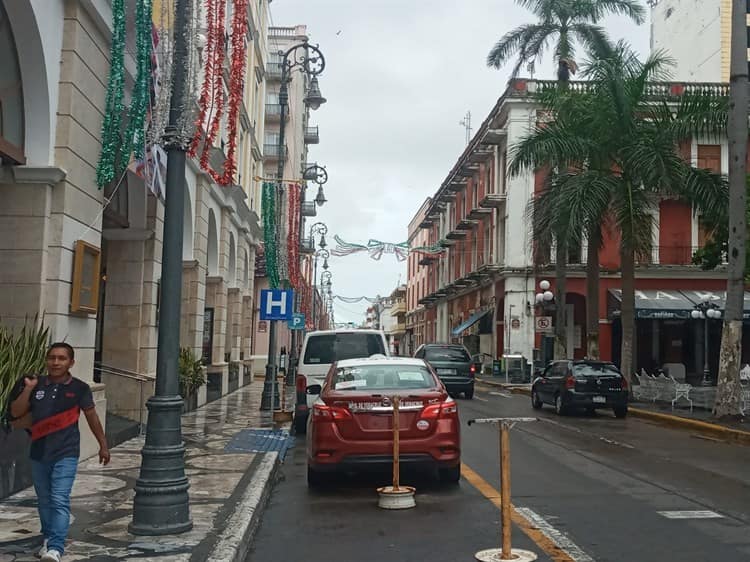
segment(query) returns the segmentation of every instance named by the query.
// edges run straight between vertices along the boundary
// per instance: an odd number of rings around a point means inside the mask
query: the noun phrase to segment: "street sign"
[[[535,327],[537,332],[547,333],[552,330],[552,316],[538,316],[535,320]]]
[[[294,313],[292,317],[288,322],[288,327],[293,330],[303,330],[305,327],[305,315],[301,313]]]
[[[293,312],[294,290],[269,289],[261,290],[260,301],[260,320],[278,320],[287,321],[292,319]]]

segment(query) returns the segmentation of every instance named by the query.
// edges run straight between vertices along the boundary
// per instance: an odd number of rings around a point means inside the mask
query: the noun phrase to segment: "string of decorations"
[[[361,302],[366,301],[372,304],[378,303],[380,299],[376,297],[374,298],[364,296],[356,297],[346,297],[338,295],[335,295],[331,298],[336,299],[349,304],[353,304]]]
[[[248,29],[248,0],[234,0],[231,41],[231,55],[228,86],[228,111],[227,118],[228,138],[226,156],[221,174],[209,167],[208,172],[217,184],[226,186],[233,182],[237,169],[237,151],[239,114],[244,90],[247,61],[247,46],[246,37]],[[223,99],[223,85],[219,97]]]
[[[112,0],[112,41],[110,51],[110,67],[105,104],[105,109],[101,132],[102,146],[96,173],[96,181],[100,189],[114,180],[116,173],[116,159],[120,142],[122,119],[124,108],[123,104],[125,72],[124,57],[126,30],[126,22],[124,0]]]
[[[399,261],[405,261],[410,253],[415,253],[438,256],[445,255],[446,252],[444,248],[438,244],[431,246],[423,246],[410,248],[408,242],[398,243],[392,243],[384,242],[374,239],[370,239],[366,245],[351,243],[345,241],[337,235],[334,236],[337,246],[331,250],[331,254],[339,257],[352,255],[356,253],[365,252],[369,253],[370,257],[375,260],[380,260],[384,254],[394,254]]]
[[[290,184],[288,188],[289,190],[289,220],[287,242],[287,246],[289,254],[289,280],[292,287],[298,290],[303,285],[300,267],[300,259],[299,255],[300,241],[300,221],[299,221],[301,202],[301,184]]]
[[[289,248],[287,242],[287,238],[282,236],[281,230],[277,231],[277,267],[279,279],[284,280],[289,280]],[[277,208],[281,211],[278,216],[285,217],[290,217],[289,205],[288,190],[284,189],[277,189],[276,200]],[[279,187],[283,187],[280,183]]]
[[[132,151],[136,159],[142,160],[144,156],[145,144],[145,127],[147,110],[149,105],[152,62],[151,58],[152,40],[152,0],[137,0],[135,19],[136,45],[136,66],[137,70],[135,82],[131,96],[131,103],[128,114],[128,123],[120,150],[119,163],[124,166],[129,160]]]
[[[278,248],[276,241],[277,232],[276,225],[276,197],[274,184],[264,181],[262,189],[262,206],[264,241],[264,250],[266,265],[266,273],[269,280],[269,288],[279,288],[279,276],[277,264]]]

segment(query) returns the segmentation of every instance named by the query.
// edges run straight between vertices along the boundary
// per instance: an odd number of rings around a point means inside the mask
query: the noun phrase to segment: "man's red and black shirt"
[[[32,460],[40,462],[54,462],[63,458],[80,456],[80,437],[78,422],[80,412],[94,408],[93,395],[88,384],[68,374],[68,378],[58,383],[53,382],[46,376],[40,376],[38,384],[31,394],[30,401],[32,419],[31,436],[32,441],[30,455]]]

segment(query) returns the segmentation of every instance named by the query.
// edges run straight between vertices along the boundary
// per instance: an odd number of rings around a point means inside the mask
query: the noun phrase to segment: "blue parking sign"
[[[305,327],[305,315],[301,313],[294,313],[292,317],[288,322],[288,327],[293,330],[303,330]]]
[[[276,320],[289,321],[293,316],[294,290],[270,289],[261,290],[260,301],[260,320]]]

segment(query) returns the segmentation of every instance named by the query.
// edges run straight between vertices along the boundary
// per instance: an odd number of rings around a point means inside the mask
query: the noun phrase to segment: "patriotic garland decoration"
[[[399,243],[390,243],[384,242],[374,239],[370,239],[366,245],[351,243],[345,241],[335,234],[334,238],[337,244],[335,248],[331,250],[331,254],[339,257],[352,255],[356,253],[365,252],[369,253],[370,257],[375,260],[380,260],[384,254],[394,254],[399,261],[405,261],[410,252],[428,255],[444,255],[446,250],[439,245],[410,248],[407,242]]]
[[[301,192],[302,188],[300,184],[289,184],[288,188],[289,192],[289,220],[287,242],[288,253],[289,255],[288,266],[289,280],[292,287],[299,290],[303,283],[300,268],[299,250],[300,246],[300,221],[299,221],[301,202]]]
[[[334,295],[333,298],[349,304],[355,304],[364,301],[366,301],[372,304],[378,303],[380,299],[362,296],[358,297],[345,297],[338,295]]]

